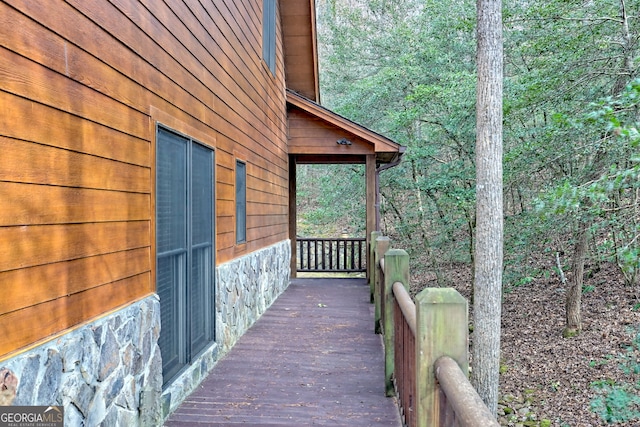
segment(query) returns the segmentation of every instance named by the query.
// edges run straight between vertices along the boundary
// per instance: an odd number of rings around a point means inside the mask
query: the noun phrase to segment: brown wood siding
[[[375,149],[374,145],[350,133],[299,110],[293,107],[289,107],[289,127],[288,134],[290,141],[290,145],[289,150],[290,154],[319,155],[362,155],[373,154]],[[352,145],[338,145],[337,140],[345,138],[352,142]]]
[[[0,302],[0,358],[138,299],[155,290],[154,146],[156,120],[215,149],[217,264],[288,238],[288,167],[282,38],[278,30],[276,76],[262,61],[262,2],[254,0],[162,1],[150,0],[46,0],[35,2],[0,0],[0,228],[0,284],[4,297]],[[247,244],[235,244],[235,158],[247,162]]]

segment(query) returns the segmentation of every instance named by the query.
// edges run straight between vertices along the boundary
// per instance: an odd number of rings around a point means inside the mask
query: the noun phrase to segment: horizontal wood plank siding
[[[148,166],[140,166],[93,155],[0,136],[0,150],[3,160],[3,166],[0,170],[0,180],[4,181],[57,186],[108,190],[133,193],[149,193],[150,183],[150,171]],[[148,146],[144,155],[149,156]],[[93,141],[96,145],[100,143]]]
[[[0,248],[0,271],[4,271],[35,266],[60,261],[68,261],[79,258],[98,255],[112,252],[149,246],[149,221],[133,221],[131,222],[117,222],[95,223],[18,226],[2,228],[2,244]],[[3,283],[3,287],[11,284]]]
[[[83,153],[98,157],[121,161],[132,164],[149,167],[150,163],[150,149],[148,140],[132,137],[115,130],[76,116],[42,104],[0,91],[0,131],[2,136],[17,139],[70,151],[76,153]],[[38,151],[40,146],[31,146],[32,150]]]
[[[53,186],[12,183],[6,182],[3,186],[3,202],[0,206],[0,226],[72,223],[127,221],[149,220],[150,194],[141,194],[80,188],[60,187]]]
[[[216,150],[216,263],[222,263],[288,238],[288,159],[286,105],[281,23],[278,19],[276,76],[272,75],[262,58],[262,1],[249,0],[156,1],[152,0],[44,0],[36,2],[1,0],[0,5],[0,227],[0,286],[5,296],[0,303],[0,331],[6,339],[0,344],[0,358],[155,292],[155,244],[154,239],[155,125],[158,121]],[[247,243],[235,244],[235,162],[237,158],[247,163]]]
[[[0,283],[10,283],[14,285],[4,290],[3,297],[0,301],[0,312],[6,313],[50,301],[85,290],[89,278],[93,287],[104,285],[136,275],[141,271],[149,271],[149,247],[80,258],[72,260],[41,265],[34,267],[7,271],[0,273]]]
[[[339,128],[294,107],[289,107],[289,131],[290,145],[289,149],[291,154],[307,154],[314,155],[323,154],[346,155],[360,155],[373,154],[375,148],[373,144],[364,140],[353,134]],[[344,137],[353,143],[350,145],[340,145],[336,142]]]
[[[3,315],[0,324],[0,333],[4,338],[0,344],[0,353],[5,354],[17,348],[22,348],[40,340],[44,336],[50,336],[66,329],[71,325],[76,325],[105,313],[105,302],[109,302],[113,309],[136,300],[147,291],[150,278],[148,272],[136,276],[94,288],[84,290],[64,298],[60,298]]]

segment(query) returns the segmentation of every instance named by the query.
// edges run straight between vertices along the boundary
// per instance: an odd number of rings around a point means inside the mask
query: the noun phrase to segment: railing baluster
[[[363,254],[363,250],[367,249],[365,244],[366,238],[297,238],[298,253],[297,255],[299,262],[298,267],[298,271],[314,272],[366,272],[366,262],[364,261],[367,254]]]
[[[345,270],[349,268],[349,265],[348,260],[349,262],[348,253],[348,242],[346,239],[343,243],[343,267]]]
[[[298,240],[298,247],[299,245],[298,254],[300,264],[299,269],[300,271],[304,270],[304,255],[303,246],[304,242],[300,240]]]
[[[351,247],[350,243],[352,243],[348,240],[345,240],[344,244],[344,248],[345,258],[344,256],[345,269],[349,269],[352,268],[352,263],[350,263],[350,251]]]
[[[333,248],[333,241],[331,240],[328,241],[329,245],[329,270],[334,270]]]
[[[339,258],[338,253],[337,241],[331,240],[332,256],[332,265],[331,269],[334,270],[339,270],[339,266],[338,259]]]
[[[349,268],[348,259],[348,241],[346,240],[344,241],[343,242],[343,269],[347,270]]]
[[[396,282],[392,285],[393,297],[393,307],[394,329],[396,334],[395,341],[395,365],[394,378],[399,400],[405,419],[405,424],[410,427],[415,426],[415,356],[414,358],[415,349],[416,311],[415,306],[409,294],[402,283]]]
[[[356,242],[354,241],[356,240],[349,240],[349,248],[351,251],[351,266],[349,267],[353,268],[356,265],[355,260],[355,250],[354,252]]]
[[[318,267],[318,241],[315,241],[313,246],[314,246],[314,267],[317,271]]]

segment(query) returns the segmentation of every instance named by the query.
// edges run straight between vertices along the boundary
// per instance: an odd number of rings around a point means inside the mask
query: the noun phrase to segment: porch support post
[[[375,207],[376,199],[376,154],[368,154],[366,157],[366,235],[367,243],[366,247],[370,247],[371,243],[371,233],[376,230],[376,211]],[[367,266],[367,278],[372,277],[374,267],[368,263]]]
[[[296,157],[293,155],[289,155],[289,233],[291,244],[291,258],[290,262],[291,268],[290,278],[297,278],[297,210],[296,204],[297,202],[296,191],[297,190],[296,181],[297,174],[296,167]]]

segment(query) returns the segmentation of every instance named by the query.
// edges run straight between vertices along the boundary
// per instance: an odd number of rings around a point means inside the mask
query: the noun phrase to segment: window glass
[[[204,349],[213,338],[213,317],[212,308],[214,299],[212,282],[213,260],[213,151],[198,144],[192,144],[191,149],[191,247],[191,274],[188,288],[190,333],[190,352],[193,356]]]
[[[157,292],[160,298],[161,320],[161,329],[159,341],[163,365],[163,380],[166,385],[214,339],[214,295],[213,276],[214,262],[213,229],[214,223],[213,200],[213,151],[181,135],[159,127],[157,137],[156,187]]]
[[[246,163],[237,160],[236,165],[236,239],[237,243],[242,243],[246,242]]]
[[[276,53],[276,0],[263,0],[263,58],[266,63],[273,74],[275,75]]]

